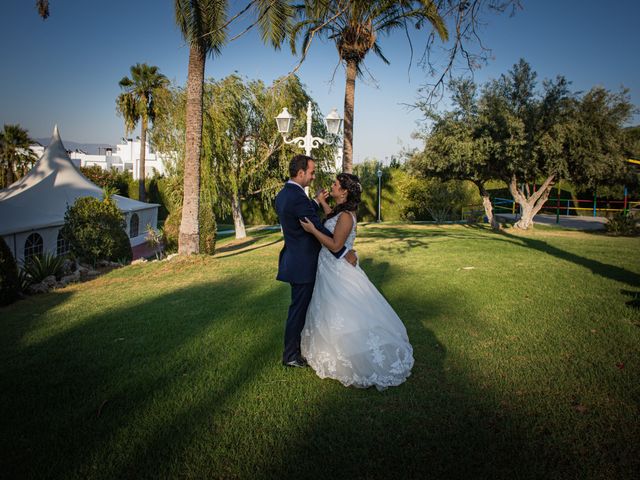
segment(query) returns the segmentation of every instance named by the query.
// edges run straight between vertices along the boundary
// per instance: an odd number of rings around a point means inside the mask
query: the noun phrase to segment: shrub
[[[22,269],[29,278],[29,283],[40,283],[46,278],[52,275],[56,277],[59,281],[63,274],[64,257],[60,256],[56,256],[50,253],[45,252],[44,254],[32,256],[23,265]]]
[[[0,235],[0,305],[4,306],[13,302],[18,298],[18,294],[20,290],[18,269],[14,258],[9,248],[3,238]]]
[[[407,175],[404,171],[398,168],[382,166],[381,189],[381,219],[385,221],[393,221],[404,220],[403,214],[405,203],[405,199],[399,193],[399,186]],[[360,178],[360,182],[363,189],[360,205],[358,209],[358,217],[360,221],[374,221],[377,219],[378,199],[378,178],[377,176],[378,162],[374,160],[365,160],[364,162],[354,165],[354,173]]]
[[[460,218],[462,207],[479,201],[476,187],[467,182],[455,180],[445,181],[435,178],[419,178],[407,174],[398,184],[399,196],[403,198],[403,206],[402,217],[406,219],[413,218],[417,220],[432,220],[439,222]]]
[[[147,224],[146,228],[147,234],[146,238],[146,242],[149,247],[155,251],[156,259],[161,259],[163,255],[162,249],[163,245],[163,240],[164,234],[161,228],[157,230],[153,228],[151,224]]]
[[[625,215],[622,211],[608,218],[605,228],[608,234],[619,236],[632,236],[638,234],[637,221],[635,216],[631,214]]]
[[[132,257],[132,252],[129,240],[125,231],[125,222],[124,217],[114,202],[107,197],[101,201],[93,197],[82,197],[77,199],[73,206],[68,207],[65,217],[65,223],[63,227],[63,234],[69,241],[72,253],[82,261],[88,262],[94,265],[100,260],[120,261],[124,260],[131,261]]]
[[[101,188],[109,187],[116,190],[118,195],[128,196],[130,191],[129,184],[130,179],[132,179],[132,174],[128,171],[119,171],[113,167],[109,170],[105,170],[98,166],[92,166],[88,167],[81,167],[80,169],[82,174]]]
[[[207,206],[201,201],[199,217],[200,239],[199,247],[200,253],[212,255],[215,253],[215,248],[217,237],[217,226],[211,206]],[[163,240],[165,247],[164,249],[166,253],[176,252],[178,249],[179,231],[182,213],[181,208],[177,208],[169,214],[165,222],[162,230],[164,234]]]

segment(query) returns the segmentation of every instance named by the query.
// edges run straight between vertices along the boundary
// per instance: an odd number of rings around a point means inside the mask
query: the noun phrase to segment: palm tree
[[[36,159],[35,153],[29,147],[31,143],[27,130],[22,128],[18,125],[5,124],[2,132],[0,132],[0,161],[5,172],[4,178],[5,182],[5,186],[11,185],[16,179],[16,170],[19,166],[24,175]]]
[[[138,122],[141,121],[141,131],[140,138],[141,142],[138,174],[139,178],[139,200],[144,202],[146,198],[145,183],[146,138],[149,121],[153,122],[156,114],[154,103],[154,97],[158,89],[166,87],[168,83],[168,79],[160,73],[158,67],[142,63],[130,67],[131,79],[126,76],[120,80],[119,85],[125,91],[116,98],[116,111],[124,117],[126,135],[134,130]]]
[[[202,145],[203,104],[202,106],[205,63],[208,55],[220,54],[221,50],[227,39],[227,29],[232,21],[252,7],[257,19],[249,28],[257,24],[261,31],[262,41],[271,43],[275,48],[279,48],[288,33],[289,25],[292,10],[287,1],[279,0],[251,0],[231,19],[227,19],[228,2],[224,0],[175,0],[176,20],[189,47],[189,59],[187,85],[185,160],[184,161],[184,191],[178,250],[180,254],[194,254],[199,252],[199,225],[198,220],[200,189],[200,160]]]
[[[49,1],[47,0],[36,0],[36,7],[38,10],[39,17],[40,15],[43,20],[46,20],[49,16]]]
[[[356,77],[362,74],[361,65],[366,55],[372,51],[382,59],[384,63],[389,64],[378,43],[379,33],[388,34],[395,30],[408,28],[408,20],[412,21],[417,30],[429,24],[440,38],[446,41],[448,37],[447,28],[435,2],[431,0],[412,1],[406,0],[361,0],[343,1],[337,0],[321,1],[307,0],[297,11],[299,20],[293,28],[291,36],[291,48],[295,54],[298,35],[304,31],[302,51],[306,53],[310,42],[315,35],[335,42],[340,60],[346,67],[346,82],[344,104],[344,127],[343,172],[352,172],[353,154],[353,130],[355,87]]]

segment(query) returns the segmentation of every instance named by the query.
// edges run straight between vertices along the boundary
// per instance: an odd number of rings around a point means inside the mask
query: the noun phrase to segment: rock
[[[56,279],[54,275],[49,275],[51,276],[47,276],[42,282],[44,284],[49,288],[53,288],[56,284]]]
[[[66,275],[72,274],[76,269],[76,262],[70,259],[66,259],[63,261],[62,268],[63,274]]]
[[[141,258],[139,259],[133,260],[131,263],[131,265],[133,265],[145,263],[147,262],[147,260],[143,258]]]
[[[46,293],[50,290],[49,286],[47,285],[43,282],[39,283],[30,285],[28,289],[29,293],[33,294]]]
[[[167,261],[171,260],[172,259],[177,256],[178,256],[178,253],[171,253],[173,254],[169,254],[165,259]]]
[[[65,276],[61,278],[60,282],[65,284],[65,286],[70,283],[72,283],[80,281],[80,276],[81,278],[79,271],[77,271],[69,275]]]

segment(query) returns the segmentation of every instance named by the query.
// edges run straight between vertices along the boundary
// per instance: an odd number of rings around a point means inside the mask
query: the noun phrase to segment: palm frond
[[[294,14],[294,10],[287,0],[260,0],[257,2],[258,18],[257,23],[264,43],[270,43],[274,48],[279,49],[291,30],[291,21]]]
[[[388,65],[390,64],[389,60],[385,57],[378,43],[379,42],[375,42],[372,47],[373,52],[386,64]]]

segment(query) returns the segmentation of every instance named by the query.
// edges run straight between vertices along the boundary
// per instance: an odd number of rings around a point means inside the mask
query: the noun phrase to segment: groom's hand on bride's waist
[[[358,259],[357,255],[355,250],[349,250],[345,256],[343,258],[354,267],[357,265]]]

